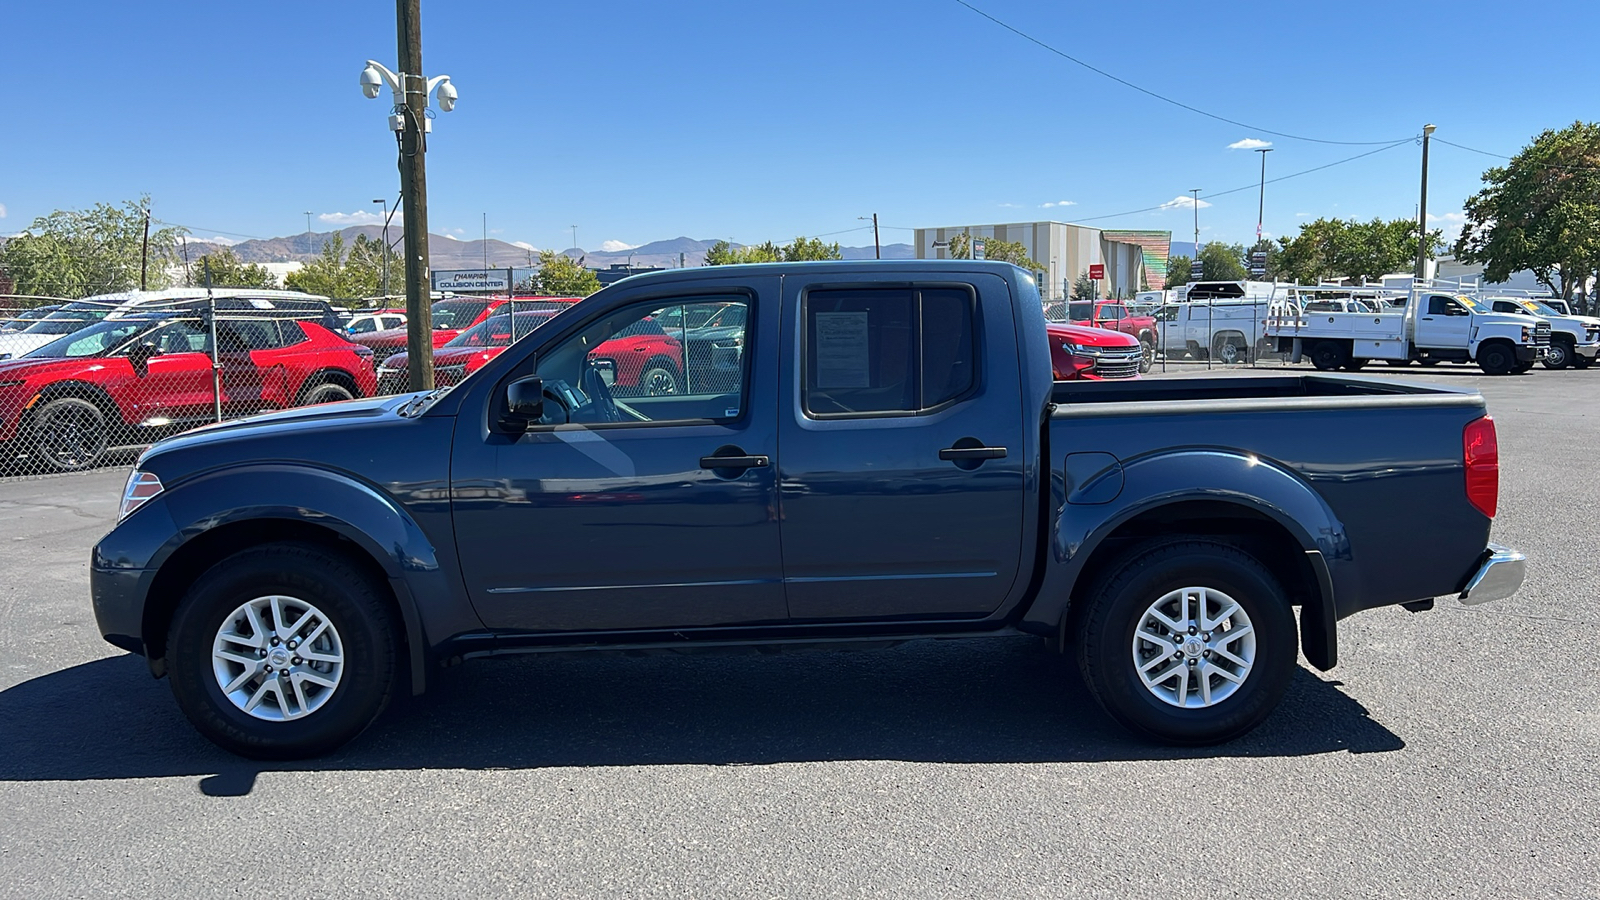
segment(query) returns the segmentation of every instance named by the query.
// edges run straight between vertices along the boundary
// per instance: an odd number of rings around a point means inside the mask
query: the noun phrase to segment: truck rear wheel
[[[1338,369],[1348,361],[1349,350],[1336,341],[1325,341],[1317,342],[1312,348],[1310,354],[1311,363],[1320,371],[1332,371]]]
[[[1147,544],[1122,557],[1080,602],[1071,636],[1083,677],[1097,701],[1113,719],[1132,731],[1165,742],[1194,745],[1226,742],[1257,727],[1280,702],[1295,669],[1297,632],[1290,605],[1282,587],[1260,562],[1232,545],[1208,539],[1181,539]]]
[[[170,626],[166,654],[173,692],[181,709],[200,733],[229,752],[260,759],[297,759],[325,754],[355,737],[379,715],[389,700],[397,664],[393,619],[380,587],[346,558],[311,543],[277,543],[247,549],[220,561],[197,580],[184,598]]]

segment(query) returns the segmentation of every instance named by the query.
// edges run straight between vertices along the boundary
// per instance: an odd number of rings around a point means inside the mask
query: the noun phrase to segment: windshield
[[[101,356],[120,347],[131,339],[161,324],[161,320],[135,319],[120,319],[100,322],[53,341],[26,354],[26,358],[75,358]]]
[[[447,343],[446,347],[501,347],[509,345],[515,339],[521,339],[555,316],[556,311],[518,312],[514,318],[506,315],[493,315],[481,323],[461,333]]]
[[[1524,300],[1519,303],[1522,307],[1537,315],[1560,316],[1564,314],[1543,302],[1532,300]]]
[[[1076,302],[1068,304],[1068,317],[1070,321],[1088,321],[1094,319],[1094,307],[1092,303],[1079,303]]]
[[[40,319],[26,329],[22,333],[54,335],[67,335],[79,330],[88,324],[101,321],[109,314],[111,307],[104,304],[80,302],[75,302],[66,305]]]
[[[452,299],[435,302],[431,307],[432,323],[434,330],[462,329],[472,325],[488,308],[490,301],[477,299]]]
[[[1492,309],[1487,305],[1477,299],[1464,295],[1456,295],[1455,299],[1476,313],[1483,314],[1491,313]]]

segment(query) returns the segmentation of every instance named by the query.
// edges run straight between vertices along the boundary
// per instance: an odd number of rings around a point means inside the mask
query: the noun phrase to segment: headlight
[[[1063,350],[1072,355],[1090,357],[1098,357],[1102,355],[1105,348],[1067,343],[1062,345]]]
[[[1521,339],[1524,344],[1531,340],[1531,329],[1525,326],[1523,326],[1521,330]]]
[[[452,378],[458,380],[466,376],[466,365],[463,363],[438,367],[435,370],[436,379],[440,377]]]
[[[743,335],[734,337],[712,341],[715,349],[738,349],[742,347],[743,341]]]
[[[159,495],[163,490],[163,486],[156,474],[135,470],[130,473],[126,483],[118,517],[119,522],[150,500]]]

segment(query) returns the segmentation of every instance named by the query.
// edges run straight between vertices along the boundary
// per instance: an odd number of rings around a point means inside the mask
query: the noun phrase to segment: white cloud
[[[634,249],[640,245],[629,244],[615,239],[610,239],[602,242],[600,249],[605,252],[619,252]]]
[[[1075,201],[1065,200],[1042,203],[1042,208],[1064,207],[1077,205]]]
[[[1194,197],[1187,195],[1180,195],[1169,201],[1160,205],[1159,209],[1165,210],[1178,209],[1192,210],[1196,208],[1197,204]],[[1203,200],[1198,200],[1198,208],[1204,209],[1213,205],[1208,202]]]
[[[539,252],[539,248],[525,241],[513,241],[510,245],[532,252]]]
[[[1297,212],[1293,215],[1298,218],[1310,217],[1311,215],[1310,213],[1302,212]]]
[[[1272,146],[1272,142],[1253,138],[1247,138],[1228,145],[1228,149],[1258,149]]]
[[[1429,214],[1427,217],[1428,221],[1433,222],[1462,223],[1467,219],[1463,212],[1451,212],[1440,215]]]
[[[5,218],[7,215],[7,210],[4,204],[0,204],[0,218]]]
[[[1442,224],[1443,239],[1448,243],[1453,243],[1460,235],[1467,218],[1463,212],[1448,212],[1441,215],[1430,214],[1426,217],[1430,224]]]
[[[1022,208],[1022,204],[1010,203],[1001,203],[997,205],[1002,208]]]
[[[225,246],[231,246],[242,243],[242,239],[219,236],[194,236],[194,240],[207,243]]]
[[[341,226],[376,224],[382,224],[383,218],[380,214],[364,211],[358,211],[353,213],[325,213],[318,216],[318,221],[329,224]]]
[[[441,236],[449,240],[460,242],[462,239],[446,231]]]

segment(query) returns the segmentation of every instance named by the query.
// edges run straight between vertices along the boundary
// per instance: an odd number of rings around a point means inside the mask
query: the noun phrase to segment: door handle
[[[768,467],[770,463],[769,457],[764,455],[746,455],[742,456],[708,456],[700,458],[700,467],[704,469],[743,469]]]
[[[953,447],[939,450],[939,458],[946,461],[985,460],[1003,458],[1007,456],[1007,449],[1003,447],[993,447],[978,446],[974,447]]]

